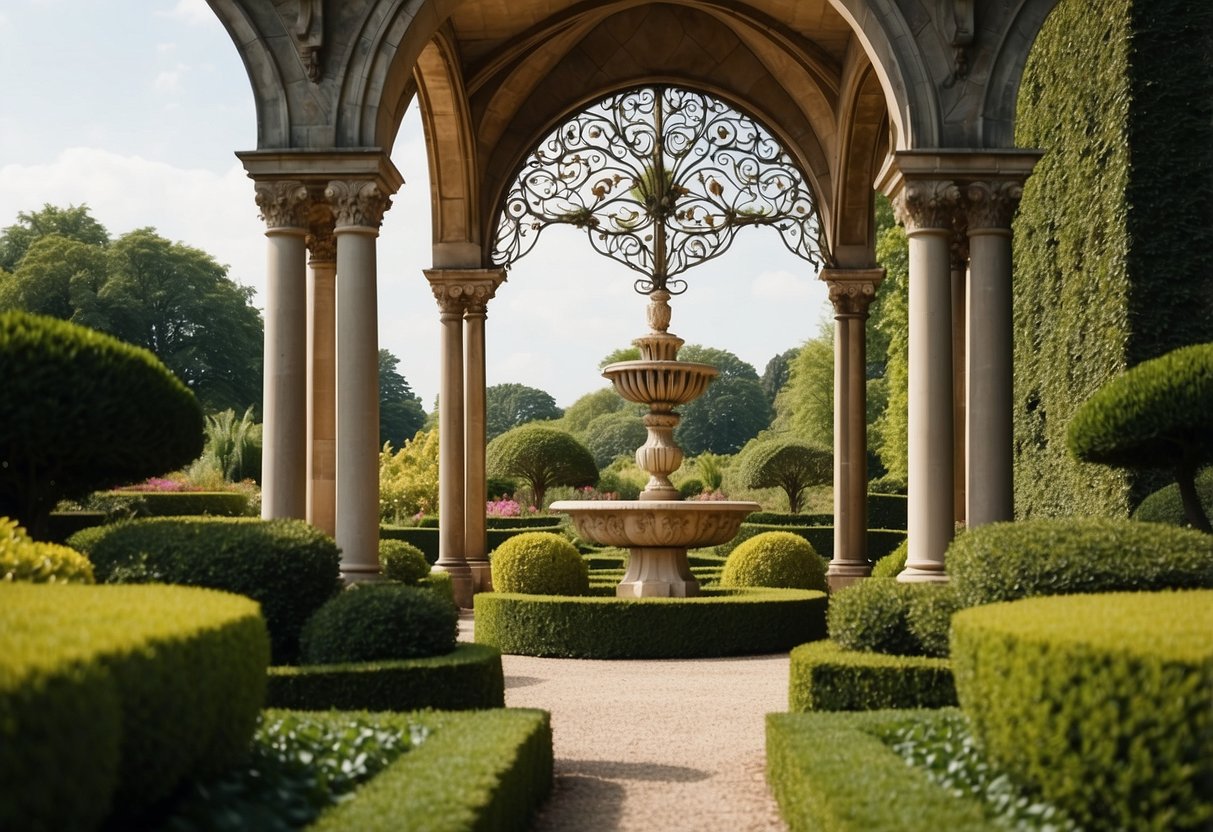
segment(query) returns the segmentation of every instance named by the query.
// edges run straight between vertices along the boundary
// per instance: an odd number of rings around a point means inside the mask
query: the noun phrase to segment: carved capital
[[[311,261],[323,263],[336,262],[336,237],[334,232],[333,223],[324,224],[312,224],[306,239]]]
[[[824,269],[819,278],[827,284],[829,297],[837,316],[856,316],[866,318],[870,303],[874,300],[877,289],[885,274],[883,269]]]
[[[894,199],[894,207],[897,219],[911,232],[923,229],[953,229],[957,214],[962,207],[961,190],[953,180],[908,180],[903,189]]]
[[[975,181],[968,183],[965,189],[965,195],[968,224],[969,229],[993,228],[1009,229],[1013,215],[1023,194],[1023,182],[1014,180],[995,180],[993,181]]]
[[[260,211],[260,215],[269,228],[306,228],[310,203],[308,191],[302,182],[295,180],[281,180],[283,181],[260,182],[255,183],[255,200]]]
[[[496,289],[504,279],[504,270],[471,270],[467,271],[434,269],[425,272],[440,311],[445,314],[484,314],[488,303],[495,295]]]
[[[390,206],[391,202],[390,196],[382,192],[377,183],[370,180],[334,180],[329,183],[324,192],[325,198],[329,201],[338,228],[354,226],[378,228],[382,222],[383,216]]]
[[[963,227],[956,227],[953,232],[950,242],[950,262],[952,271],[964,272],[967,268],[969,257],[969,247],[967,229]]]

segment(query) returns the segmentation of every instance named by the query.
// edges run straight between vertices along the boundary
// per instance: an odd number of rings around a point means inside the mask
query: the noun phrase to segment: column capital
[[[255,182],[255,200],[260,212],[261,219],[266,222],[268,229],[306,229],[308,214],[310,207],[310,196],[307,188],[303,182],[298,179]]]
[[[333,220],[330,216],[326,221],[311,221],[306,239],[311,263],[334,263],[336,259],[336,239]]]
[[[484,314],[488,301],[495,296],[496,288],[507,279],[504,269],[432,269],[423,270],[442,313],[463,313]]]
[[[324,191],[324,196],[329,202],[336,221],[336,228],[360,227],[378,229],[386,212],[391,204],[391,197],[381,189],[379,183],[371,179],[342,179],[329,181]]]
[[[908,233],[928,229],[952,230],[961,211],[962,199],[960,187],[952,179],[922,179],[907,181],[902,189],[893,197],[893,206],[897,220],[904,225]]]
[[[869,305],[874,299],[878,287],[885,277],[885,269],[847,269],[827,268],[822,270],[819,279],[827,284],[829,297],[838,316],[861,316],[866,317]]]
[[[1023,179],[972,180],[965,185],[965,197],[968,229],[972,230],[977,229],[1010,229],[1012,218],[1023,195]]]

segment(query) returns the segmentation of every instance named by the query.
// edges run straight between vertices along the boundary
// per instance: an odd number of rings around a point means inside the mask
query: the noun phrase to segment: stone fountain
[[[651,332],[632,342],[640,349],[641,359],[610,364],[602,370],[624,399],[650,407],[643,420],[648,432],[646,443],[636,451],[636,462],[651,478],[637,501],[562,501],[551,504],[551,510],[569,514],[581,538],[603,545],[629,548],[628,568],[615,593],[622,597],[691,597],[699,594],[699,583],[688,568],[687,549],[721,544],[733,538],[745,516],[759,509],[758,503],[746,501],[684,501],[668,478],[683,461],[683,453],[673,440],[673,432],[681,418],[674,408],[699,398],[718,371],[710,365],[676,360],[684,340],[667,331],[671,319],[670,292],[661,287],[650,292],[647,317]]]

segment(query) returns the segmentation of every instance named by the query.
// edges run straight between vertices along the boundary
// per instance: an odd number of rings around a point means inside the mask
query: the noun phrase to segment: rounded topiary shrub
[[[738,545],[728,556],[720,580],[721,587],[759,587],[808,589],[826,591],[827,586],[824,562],[804,538],[790,532],[772,531],[759,534]]]
[[[950,585],[930,583],[901,583],[892,578],[872,577],[835,592],[830,601],[827,617],[829,637],[845,649],[850,650],[898,655],[943,657],[948,655],[951,616],[960,608]]]
[[[389,584],[364,584],[353,586],[325,603],[307,622],[300,637],[300,657],[303,664],[331,664],[416,658],[443,655],[454,650],[456,645],[458,610],[433,592],[423,588]]]
[[[884,557],[879,559],[873,566],[871,573],[872,578],[893,578],[905,569],[908,558],[908,538],[900,543],[894,550]]]
[[[588,566],[578,551],[565,537],[549,532],[529,532],[517,535],[502,543],[490,555],[492,581],[495,591],[544,595],[584,595],[589,589]]]
[[[1171,484],[1152,493],[1145,498],[1132,513],[1132,518],[1137,521],[1164,523],[1176,526],[1185,526],[1189,525],[1178,484]],[[1195,476],[1194,483],[1198,497],[1207,515],[1213,514],[1213,467],[1204,469]]]
[[[1213,536],[1187,529],[1120,519],[1098,518],[1057,518],[985,525],[970,530],[955,539],[946,553],[946,568],[961,607],[969,607],[1033,596],[1102,592],[1213,587]]]
[[[379,541],[379,560],[382,573],[388,579],[411,585],[415,585],[430,573],[430,565],[421,549],[405,541],[388,539]]]
[[[32,541],[16,521],[0,516],[0,582],[11,581],[38,583],[94,583],[94,573],[91,563],[80,553],[68,547],[50,543]]]

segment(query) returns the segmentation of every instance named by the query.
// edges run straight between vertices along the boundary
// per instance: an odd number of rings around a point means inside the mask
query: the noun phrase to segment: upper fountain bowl
[[[665,360],[634,360],[610,364],[603,368],[602,375],[610,380],[623,398],[634,403],[672,407],[690,402],[702,394],[710,381],[718,375],[718,370],[711,365],[688,362]]]

